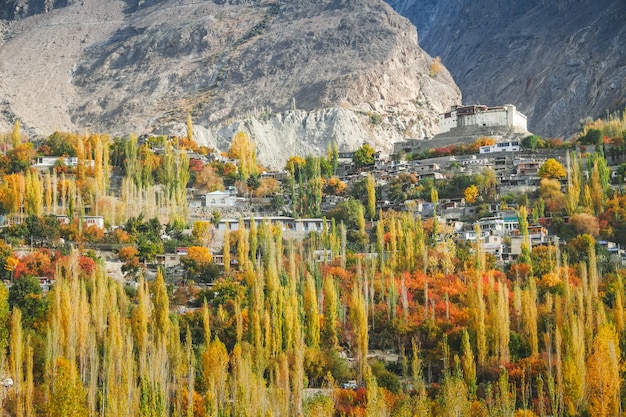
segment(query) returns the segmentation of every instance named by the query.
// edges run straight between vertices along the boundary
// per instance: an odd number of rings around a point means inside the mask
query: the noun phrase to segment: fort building
[[[516,110],[515,106],[511,104],[507,104],[502,106],[490,107],[483,105],[475,105],[457,106],[452,106],[450,111],[439,115],[439,134],[453,131],[456,129],[470,127],[502,127],[527,131],[527,119],[525,115]]]

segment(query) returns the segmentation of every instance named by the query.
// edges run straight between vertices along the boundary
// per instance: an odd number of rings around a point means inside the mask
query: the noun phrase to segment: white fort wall
[[[483,127],[499,127],[518,128],[523,130],[527,130],[527,123],[526,116],[516,110],[515,105],[507,104],[507,105],[489,108],[486,106],[478,105],[453,107],[451,111],[440,115],[439,122],[440,133],[445,133],[455,128],[470,127],[470,126]]]

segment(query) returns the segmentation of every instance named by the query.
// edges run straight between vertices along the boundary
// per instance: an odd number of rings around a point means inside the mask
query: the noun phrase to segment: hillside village
[[[360,164],[355,162],[355,150],[336,150],[334,180],[343,187],[341,192],[330,190],[320,196],[317,218],[294,210],[299,186],[292,183],[294,173],[287,170],[265,171],[257,173],[258,180],[269,180],[273,188],[262,195],[248,186],[235,185],[209,192],[193,187],[187,189],[187,229],[183,232],[189,235],[194,222],[210,222],[213,226],[209,247],[215,264],[223,266],[224,259],[223,248],[225,231],[236,232],[242,223],[247,230],[253,218],[257,227],[266,220],[281,226],[285,239],[305,240],[311,232],[322,232],[329,227],[333,211],[343,203],[355,198],[365,204],[365,196],[347,192],[355,188],[361,189],[366,178],[371,177],[375,185],[375,212],[408,211],[425,220],[436,218],[444,227],[438,239],[444,239],[444,234],[460,243],[475,243],[478,235],[486,250],[500,265],[518,259],[522,252],[522,239],[519,229],[519,210],[522,205],[530,207],[537,203],[536,191],[540,186],[540,168],[550,158],[565,167],[571,167],[570,152],[593,152],[595,148],[559,140],[543,141],[541,148],[524,138],[537,138],[527,131],[526,118],[512,105],[489,107],[481,105],[452,106],[452,110],[440,115],[440,134],[424,140],[411,139],[395,143],[392,154],[383,156],[365,143],[362,149],[368,150],[371,160]],[[566,239],[548,231],[553,221],[549,207],[535,207],[528,212],[528,229],[531,245],[564,244]],[[170,246],[149,260],[168,268],[170,279],[183,278],[185,269],[180,262],[187,254],[187,246],[175,247]],[[215,151],[201,153],[189,148],[185,153],[191,166],[218,164],[239,170],[240,159]],[[41,173],[51,172],[61,166],[71,170],[79,165],[77,156],[50,155],[33,157],[31,167]],[[86,227],[95,226],[107,234],[120,227],[88,207],[84,207],[79,219]],[[615,145],[604,144],[613,184],[619,184],[617,168],[625,159],[622,150],[614,152]],[[469,186],[475,176],[490,173],[492,183],[468,201],[464,185]],[[137,146],[144,146],[158,156],[166,152],[161,138],[145,135],[137,139]],[[423,192],[423,184],[434,190],[443,182],[459,183],[449,190],[440,190],[441,197],[434,203],[429,192]],[[626,256],[619,243],[608,240],[601,240],[608,252],[626,260]],[[9,227],[21,222],[23,215],[7,215],[2,217],[3,227]],[[60,225],[70,225],[75,221],[67,213],[55,214]],[[120,263],[111,262],[109,272],[121,279],[124,275]],[[121,185],[122,179],[114,168],[110,183]],[[561,191],[567,191],[569,176],[559,177]],[[84,169],[94,169],[94,160],[87,159],[80,162]],[[368,222],[365,231],[373,236],[376,222]],[[169,240],[165,222],[159,236],[163,239]],[[116,246],[95,244],[91,247],[110,249]],[[106,255],[111,260],[117,255]],[[42,282],[50,282],[42,276]]]
[[[532,136],[526,129],[525,116],[510,105],[491,108],[473,105],[456,108],[440,117],[440,134],[430,139],[395,142],[393,154],[383,158],[378,151],[373,153],[373,163],[358,167],[354,161],[354,151],[338,151],[337,179],[349,189],[371,175],[376,183],[376,210],[411,211],[425,219],[437,216],[458,242],[475,242],[477,226],[486,251],[500,261],[515,261],[521,253],[522,237],[519,232],[519,197],[534,193],[540,186],[539,168],[549,159],[554,159],[565,167],[570,166],[569,152],[593,152],[593,148],[555,141],[540,149],[522,145],[524,137]],[[224,230],[238,230],[238,214],[244,216],[244,224],[248,227],[251,218],[256,217],[257,225],[263,218],[282,224],[286,238],[304,238],[308,232],[322,232],[323,218],[294,218],[288,203],[280,207],[272,206],[270,198],[250,198],[241,195],[234,186],[229,189],[197,195],[190,203],[192,219],[205,220],[213,213],[219,213],[220,220],[216,225],[216,240],[221,243]],[[414,187],[426,181],[436,188],[439,181],[462,177],[470,178],[485,171],[494,171],[493,199],[482,199],[483,205],[466,201],[462,188],[433,204],[429,198],[401,199],[390,190],[392,183],[400,177],[412,179],[404,186]],[[552,221],[550,211],[529,213],[529,234],[533,245],[558,244],[558,235],[549,235],[548,228]],[[321,212],[327,213],[352,196],[324,195],[321,200]],[[626,159],[610,150],[611,156],[606,159],[612,168],[611,181],[617,185],[617,166]],[[260,178],[273,178],[282,183],[291,174],[285,170],[260,173]],[[460,154],[454,153],[454,146],[480,141],[482,137],[490,140]],[[601,241],[610,253],[625,256],[616,242]],[[425,152],[450,156],[438,156],[412,159]],[[560,180],[562,191],[567,191],[568,178],[564,175]],[[286,193],[283,185],[283,194],[287,201],[295,197]],[[535,203],[526,197],[520,201],[530,204]],[[371,234],[375,226],[372,222],[369,226]],[[222,160],[236,165],[236,160]]]
[[[623,273],[626,223],[624,115],[586,122],[575,140],[545,139],[527,132],[523,116],[511,105],[494,107],[476,105],[456,107],[441,115],[444,132],[430,139],[398,142],[389,156],[365,143],[350,151],[331,146],[326,155],[291,156],[282,170],[266,170],[257,161],[255,144],[245,132],[236,132],[227,153],[196,145],[190,116],[186,137],[145,136],[124,138],[58,132],[35,144],[21,136],[19,123],[2,140],[0,207],[3,216],[0,231],[0,277],[0,356],[10,346],[9,367],[0,360],[1,406],[35,416],[34,407],[49,413],[79,410],[79,415],[119,415],[113,409],[131,407],[131,415],[206,415],[208,410],[224,410],[224,415],[389,416],[424,415],[447,416],[449,404],[478,417],[567,415],[616,415],[621,398],[619,337],[626,337]],[[117,380],[127,384],[126,393],[110,389]],[[555,377],[561,368],[581,370]],[[35,383],[35,375],[42,375],[46,383]]]

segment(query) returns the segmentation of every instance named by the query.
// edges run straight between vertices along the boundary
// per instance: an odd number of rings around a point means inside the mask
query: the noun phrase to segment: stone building
[[[527,120],[526,116],[519,112],[513,104],[507,104],[502,106],[490,107],[482,105],[453,106],[449,112],[444,113],[439,115],[439,134],[449,132],[455,129],[467,127],[497,127],[516,128],[527,132]]]

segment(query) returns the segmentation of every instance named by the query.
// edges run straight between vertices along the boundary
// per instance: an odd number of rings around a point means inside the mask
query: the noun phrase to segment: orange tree
[[[181,262],[187,269],[187,277],[199,282],[212,282],[219,274],[219,268],[213,262],[213,257],[208,247],[196,246],[189,247],[187,256],[182,257]]]

